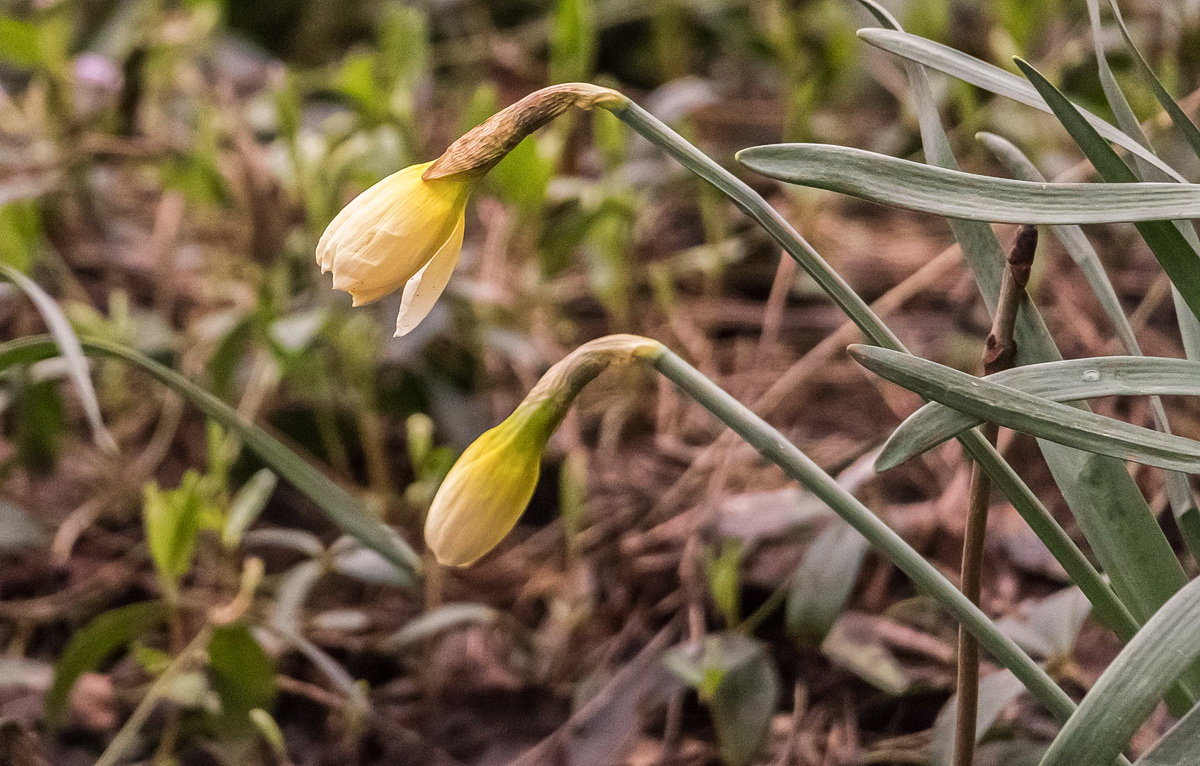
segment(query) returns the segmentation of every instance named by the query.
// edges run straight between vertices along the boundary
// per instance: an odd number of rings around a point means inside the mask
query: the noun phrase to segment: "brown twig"
[[[992,325],[986,341],[983,356],[983,369],[985,376],[1013,367],[1017,347],[1014,338],[1014,327],[1025,292],[1037,243],[1037,228],[1027,224],[1019,230],[1008,257],[1008,268],[1004,271]],[[957,700],[954,754],[953,765],[968,766],[972,763],[976,739],[976,721],[978,709],[979,651],[976,639],[960,626],[958,637]],[[975,604],[980,603],[983,553],[991,484],[977,463],[972,469],[971,481],[963,546],[960,589]],[[983,425],[983,434],[989,442],[995,443],[998,429],[993,423]]]

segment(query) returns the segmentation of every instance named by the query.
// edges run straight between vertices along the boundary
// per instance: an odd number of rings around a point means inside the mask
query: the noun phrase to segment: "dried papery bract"
[[[333,271],[333,288],[351,293],[355,306],[367,304],[403,288],[395,335],[407,335],[430,311],[451,277],[460,253],[464,235],[466,202],[476,182],[528,135],[572,106],[588,108],[625,102],[618,92],[584,83],[568,83],[543,89],[504,109],[454,142],[436,161],[407,167],[381,180],[350,202],[331,222],[318,243],[315,256],[323,272]]]
[[[617,91],[586,83],[565,83],[538,90],[497,113],[455,141],[424,173],[423,177],[428,180],[450,177],[462,173],[486,173],[528,135],[572,107],[588,109],[625,103],[628,99]]]
[[[536,485],[545,446],[582,389],[606,368],[654,358],[663,351],[659,342],[633,335],[612,335],[586,343],[552,366],[509,417],[482,435],[466,449],[445,478],[434,499],[425,524],[425,540],[440,564],[466,567],[488,552],[508,534],[529,502]]]

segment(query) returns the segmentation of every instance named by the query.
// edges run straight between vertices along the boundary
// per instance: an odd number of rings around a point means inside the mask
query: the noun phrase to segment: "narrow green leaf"
[[[277,477],[271,470],[263,468],[256,472],[241,488],[231,502],[221,533],[222,544],[228,547],[235,547],[240,544],[243,534],[264,510],[277,484]]]
[[[901,31],[881,29],[861,29],[857,35],[866,42],[903,58],[929,67],[1001,96],[1043,111],[1052,111],[1036,89],[1016,75],[949,47],[927,39]],[[1090,112],[1080,110],[1083,117],[1106,139],[1120,146],[1178,181],[1187,180],[1131,137]]]
[[[1078,764],[1107,764],[1116,759],[1156,704],[1166,688],[1200,655],[1200,580],[1192,580],[1162,606],[1104,671],[1055,739],[1041,762],[1041,766],[1074,766]]]
[[[1077,226],[1049,226],[1051,231],[1081,270],[1128,354],[1143,355],[1140,345],[1098,255],[1081,228]],[[1167,471],[1165,478],[1166,492],[1174,515],[1190,551],[1200,561],[1200,512],[1186,475]],[[1041,182],[1047,181],[1028,158],[1012,143],[994,134],[980,133],[975,136],[1005,164],[1016,177],[1026,181]],[[1157,397],[1151,397],[1150,407],[1157,429],[1171,433],[1170,422],[1162,401]],[[1196,317],[1184,307],[1177,315],[1181,332],[1185,340],[1185,349],[1189,348],[1188,333],[1200,330]],[[1140,136],[1140,126],[1135,122],[1128,126],[1123,120],[1122,127]],[[1158,171],[1141,164],[1142,177]],[[1178,291],[1173,290],[1173,298],[1178,298]],[[1119,92],[1113,98],[1124,98]],[[1185,237],[1191,229],[1184,229]],[[1193,360],[1200,357],[1189,355]]]
[[[315,503],[335,525],[384,557],[410,582],[414,582],[421,566],[420,558],[396,532],[365,510],[356,498],[333,482],[265,430],[244,420],[234,409],[183,376],[136,351],[105,340],[85,339],[81,341],[84,352],[115,357],[140,368],[187,399],[195,406],[235,435],[269,467]],[[0,345],[0,369],[15,363],[27,363],[53,355],[56,345],[45,336],[34,336]]]
[[[1035,69],[1018,58],[1016,64],[1039,92],[1090,161],[1108,182],[1131,183],[1137,181],[1137,176],[1114,152],[1071,102]],[[1200,317],[1200,256],[1174,222],[1137,222],[1136,227],[1194,314]]]
[[[724,539],[717,549],[705,549],[703,557],[703,562],[709,593],[716,611],[723,619],[727,626],[732,627],[741,621],[741,564],[744,551],[740,539]]]
[[[1193,766],[1200,751],[1200,704],[1192,709],[1170,729],[1145,753],[1136,761],[1135,766]]]
[[[1114,19],[1118,26],[1127,48],[1138,66],[1139,71],[1148,83],[1156,99],[1170,118],[1175,128],[1180,132],[1196,154],[1200,158],[1200,131],[1167,90],[1135,44],[1115,0],[1110,0],[1110,6]]]
[[[1056,402],[1069,402],[1107,396],[1181,395],[1200,396],[1200,362],[1156,357],[1114,356],[1069,360],[1029,365],[986,376],[982,379]],[[877,471],[888,470],[983,422],[978,418],[933,401],[918,409],[895,430],[883,448],[876,463]]]
[[[55,665],[53,682],[45,697],[45,706],[48,718],[54,725],[60,722],[71,689],[77,679],[84,673],[96,670],[107,657],[136,638],[154,630],[165,617],[165,606],[160,601],[136,603],[114,609],[98,616],[73,634]]]
[[[971,458],[983,467],[992,483],[1009,501],[1089,600],[1100,622],[1114,631],[1119,638],[1127,641],[1136,631],[1140,624],[1130,610],[1096,569],[1041,501],[1008,463],[1002,459],[991,444],[983,440],[966,439],[961,442]],[[1103,486],[1092,487],[1084,482],[1089,474],[1084,463],[1077,478],[1078,486],[1085,490],[1090,490],[1112,502],[1122,500],[1123,496],[1115,496]],[[1122,485],[1112,481],[1110,471],[1106,482],[1122,492]],[[1128,491],[1137,492],[1135,486]]]
[[[1200,217],[1200,185],[1172,183],[1042,183],[991,177],[936,167],[855,148],[832,145],[799,143],[758,146],[739,151],[737,161],[761,174],[787,182],[839,192],[879,203],[952,218],[980,221],[1039,224],[1079,224],[1154,221]]]
[[[1057,485],[1119,596],[1135,619],[1144,621],[1188,579],[1143,495],[1121,463],[1114,458],[1081,452],[1041,439],[1038,444]],[[978,222],[947,219],[973,273],[986,306],[994,312],[1006,256],[990,226]],[[950,169],[958,169],[923,67],[911,63],[906,66],[912,88],[927,163]],[[1061,354],[1032,302],[1025,302],[1019,311],[1015,331],[1018,365],[1061,359]],[[990,476],[1005,478],[1006,469],[995,461],[994,449],[981,443],[976,432],[967,432],[961,439],[974,460],[979,460]],[[1050,526],[1040,514],[1025,516],[1036,529],[1056,533],[1048,542],[1070,554],[1057,535],[1059,525]],[[1146,153],[1138,143],[1116,132],[1118,141],[1129,142],[1131,151]],[[1200,674],[1188,679],[1188,687],[1200,688]],[[1011,81],[1022,82],[1001,70],[990,68]],[[1123,623],[1107,622],[1119,631]],[[1187,692],[1187,700],[1196,698],[1193,692]],[[1045,510],[1034,503],[1030,510]]]
[[[910,355],[870,346],[852,345],[848,351],[854,359],[880,376],[930,399],[988,421],[1045,439],[1086,451],[1170,469],[1200,474],[1200,442],[1136,426],[1026,393],[1018,389],[998,384]]]
[[[1049,229],[1082,272],[1127,353],[1141,355],[1141,349],[1135,334],[1098,254],[1082,229],[1075,225],[1050,225]],[[1010,173],[1021,180],[1041,184],[1049,183],[1033,163],[1018,147],[1003,137],[992,133],[980,132],[975,137],[1003,163]]]
[[[50,333],[58,344],[67,366],[67,372],[77,392],[96,444],[110,454],[117,454],[117,444],[104,424],[97,395],[91,380],[89,367],[81,348],[79,340],[64,312],[52,296],[26,275],[9,265],[0,262],[0,276],[16,285],[35,305]]]
[[[903,31],[901,25],[892,13],[874,0],[857,0],[876,20],[883,27],[890,30]]]
[[[1110,67],[1105,50],[1103,31],[1101,25],[1098,0],[1087,0],[1088,13],[1092,36],[1093,47],[1102,91],[1119,128],[1127,135],[1135,139],[1149,151],[1155,152],[1133,112]],[[1161,173],[1134,155],[1134,164],[1142,180],[1158,180]]]
[[[190,570],[200,524],[204,501],[197,486],[199,476],[193,471],[188,471],[180,487],[173,490],[162,490],[154,483],[145,486],[143,496],[143,520],[148,547],[164,588],[173,593],[180,577]]]

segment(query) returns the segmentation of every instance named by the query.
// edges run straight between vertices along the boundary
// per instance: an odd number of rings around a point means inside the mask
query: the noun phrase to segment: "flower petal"
[[[334,272],[333,288],[351,293],[355,306],[369,303],[401,287],[426,265],[447,241],[461,220],[471,185],[470,179],[452,178],[425,182],[421,177],[428,163],[400,170],[377,183],[350,202],[330,223],[317,246],[317,259],[323,270]]]
[[[426,165],[419,165],[404,169],[384,178],[359,194],[343,207],[325,229],[316,247],[316,259],[324,274],[333,267],[335,255],[347,238],[348,231],[359,229],[358,222],[376,218],[384,212],[398,183],[409,177],[416,171],[423,172]]]
[[[445,288],[454,270],[461,252],[465,226],[465,215],[460,215],[457,225],[446,241],[423,268],[406,283],[398,316],[394,337],[404,336],[414,329],[428,314]]]

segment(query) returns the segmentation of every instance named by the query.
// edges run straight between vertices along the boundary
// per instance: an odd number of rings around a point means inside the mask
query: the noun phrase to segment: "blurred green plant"
[[[303,635],[302,611],[320,578],[334,572],[372,584],[411,585],[419,561],[377,514],[227,404],[253,372],[264,382],[254,393],[287,395],[312,412],[320,451],[342,477],[365,471],[371,499],[389,515],[402,493],[408,520],[427,509],[453,457],[435,443],[434,422],[409,403],[396,408],[380,372],[381,333],[371,320],[325,304],[311,309],[311,245],[351,190],[363,188],[393,169],[420,159],[429,133],[422,87],[437,61],[428,14],[414,6],[387,4],[369,40],[314,71],[283,73],[264,118],[254,120],[285,193],[305,209],[246,271],[255,297],[221,316],[212,354],[203,363],[211,395],[175,371],[128,348],[179,349],[193,339],[174,337],[155,347],[124,292],[111,294],[108,319],[80,303],[64,308],[91,337],[80,343],[63,313],[26,275],[39,263],[44,208],[0,189],[0,260],[15,269],[12,280],[34,300],[53,336],[0,344],[21,455],[29,464],[51,465],[67,419],[51,358],[61,354],[99,443],[105,433],[98,403],[117,403],[125,373],[102,367],[99,397],[91,388],[84,354],[107,354],[140,367],[195,404],[214,422],[205,471],[188,471],[175,489],[146,485],[142,511],[147,546],[164,600],[118,607],[81,629],[62,655],[48,706],[60,715],[73,680],[126,646],[153,683],[101,762],[121,759],[159,700],[183,700],[220,738],[234,730],[283,753],[281,729],[271,717],[276,641],[306,656],[347,700],[342,727],[356,732],[370,709],[362,685]],[[584,122],[569,118],[517,145],[491,173],[484,189],[516,217],[505,242],[522,295],[552,310],[558,293],[540,290],[584,256],[588,287],[618,329],[630,322],[635,289],[646,281],[669,316],[679,274],[715,274],[741,254],[726,229],[722,207],[730,199],[767,230],[882,350],[866,352],[906,370],[905,385],[971,412],[970,423],[942,435],[960,437],[1092,601],[1098,618],[1131,643],[1052,748],[1052,757],[1114,759],[1157,695],[1182,676],[1171,702],[1181,713],[1195,697],[1190,618],[1195,596],[1140,493],[1116,459],[1081,456],[1058,443],[1192,471],[1194,444],[1096,417],[1072,416],[1030,383],[947,379],[934,365],[905,356],[898,338],[763,198],[633,102],[622,102]],[[1102,89],[1119,125],[1082,113],[1031,67],[1022,69],[1034,84],[900,29],[879,7],[872,10],[892,32],[866,31],[865,40],[905,57],[929,165],[919,167],[817,147],[774,149],[769,168],[755,149],[741,154],[744,164],[780,176],[949,216],[989,303],[996,292],[999,246],[983,221],[1007,204],[1013,221],[1047,221],[1079,250],[1078,222],[1132,219],[1177,282],[1180,328],[1191,358],[1200,355],[1195,272],[1196,240],[1189,224],[1163,223],[1161,201],[1193,195],[1181,172],[1153,152],[1107,67],[1097,2],[1089,2]],[[983,639],[995,657],[1015,674],[987,678],[979,735],[1024,683],[1055,716],[1069,713],[1072,705],[1034,662],[956,592],[938,572],[779,435],[668,352],[656,366],[852,523],[822,530],[767,607],[743,617],[741,570],[746,554],[736,541],[716,541],[703,561],[711,597],[726,630],[671,652],[670,664],[711,711],[723,759],[736,765],[754,760],[779,702],[779,678],[765,646],[747,635],[782,603],[788,633],[811,644],[828,638],[855,582],[868,539]],[[245,193],[228,171],[232,137],[224,102],[177,85],[195,81],[193,61],[232,8],[198,1],[174,16],[176,38],[122,32],[163,23],[128,3],[105,33],[81,43],[64,5],[41,9],[27,20],[0,15],[0,57],[45,89],[72,195],[85,204],[95,192],[87,179],[88,156],[74,142],[69,63],[81,45],[102,49],[146,87],[132,123],[186,128],[189,145],[147,162],[162,183],[217,220]],[[1084,186],[1068,206],[1041,198],[1032,188],[957,176],[924,68],[943,68],[981,87],[1054,112],[1111,182],[1158,182],[1156,186]],[[798,9],[772,1],[744,13],[785,75],[785,137],[816,134],[810,114],[844,76],[850,48],[840,5],[821,1]],[[631,153],[613,114],[711,184],[697,193],[708,244],[641,270],[631,259],[644,184],[627,176]],[[1112,581],[1111,588],[1007,464],[969,428],[990,419],[1018,424],[1038,436],[1069,504]],[[547,27],[549,72],[553,80],[591,79],[612,9],[586,0],[558,0]],[[682,75],[702,37],[740,13],[672,2],[648,11],[663,77]],[[330,544],[306,530],[253,527],[280,478],[298,488],[349,536]],[[1052,11],[997,0],[995,50],[1029,50]],[[402,650],[454,626],[499,621],[488,606],[451,605],[414,619],[391,642]],[[1200,135],[1138,52],[1113,3],[1111,16],[1150,90],[1172,119],[1183,144],[1200,150]],[[269,601],[257,596],[260,572],[242,556],[251,545],[280,547],[301,558],[281,575]],[[586,476],[577,458],[563,465],[560,501],[571,547],[580,529]],[[1032,306],[1023,317],[1022,360],[1063,364]],[[955,34],[951,3],[915,5],[908,21],[930,38]],[[402,415],[411,481],[401,494],[383,420]],[[230,571],[220,591],[234,601],[217,610],[190,579],[211,559]],[[1088,276],[1123,339],[1137,341],[1096,260]],[[573,145],[590,126],[603,180],[583,182]],[[485,83],[459,113],[473,123],[497,109],[499,89]],[[1171,504],[1186,534],[1195,527],[1196,504],[1177,476]],[[243,445],[266,465],[233,493],[233,462]],[[1187,717],[1156,750],[1163,756],[1195,740]],[[941,103],[965,108],[974,95],[961,85]],[[493,322],[486,317],[481,335],[500,346]],[[1109,140],[1132,155],[1132,167],[1108,148]],[[232,764],[246,753],[233,748],[222,756]],[[1105,195],[1126,201],[1116,213]],[[1106,737],[1081,735],[1100,725]],[[910,183],[920,171],[925,193]],[[893,439],[915,432],[908,422]]]

